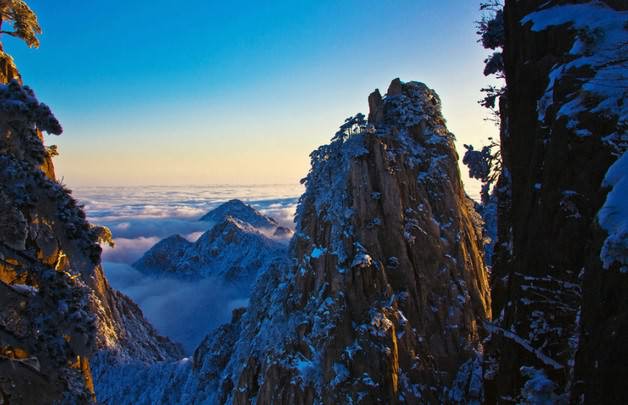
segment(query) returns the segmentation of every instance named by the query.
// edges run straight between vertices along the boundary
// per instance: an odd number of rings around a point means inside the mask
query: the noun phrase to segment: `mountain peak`
[[[364,124],[362,114],[347,120],[329,143],[311,153],[312,167],[304,182],[306,189],[297,209],[295,234],[290,246],[292,266],[269,271],[258,281],[245,316],[216,335],[223,346],[219,353],[231,357],[233,364],[245,364],[244,368],[227,370],[221,376],[232,379],[235,403],[245,403],[253,398],[265,403],[279,402],[278,397],[300,399],[312,394],[326,403],[346,403],[359,400],[365,403],[424,402],[439,402],[436,393],[415,389],[418,385],[451,387],[462,364],[477,362],[474,351],[480,345],[481,323],[490,316],[487,277],[481,254],[481,239],[472,205],[463,192],[452,135],[446,128],[437,94],[423,83],[394,80],[384,98],[376,91],[369,98],[369,125]],[[224,363],[216,363],[213,356],[198,357],[200,368],[222,372]],[[300,385],[283,385],[281,381],[299,380]],[[215,352],[212,342],[200,351]],[[224,334],[232,334],[231,341],[224,345]],[[253,389],[253,381],[263,381],[263,386]]]
[[[202,248],[208,245],[210,245],[221,239],[233,244],[237,240],[241,240],[248,235],[252,237],[266,239],[259,229],[251,224],[231,215],[227,215],[222,222],[216,224],[212,228],[201,235],[194,245],[199,246]]]
[[[221,223],[229,217],[235,218],[240,221],[245,222],[257,228],[276,228],[278,225],[274,219],[263,214],[244,202],[238,199],[232,199],[222,204],[209,212],[200,218],[200,221],[205,221],[217,223]]]

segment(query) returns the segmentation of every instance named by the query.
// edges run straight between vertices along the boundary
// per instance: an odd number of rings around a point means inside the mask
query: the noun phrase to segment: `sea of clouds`
[[[114,248],[104,247],[102,257],[104,270],[112,286],[132,298],[142,309],[146,318],[163,334],[184,345],[187,352],[191,353],[205,335],[216,327],[229,320],[233,309],[248,304],[243,297],[249,294],[221,284],[219,280],[211,279],[193,282],[164,278],[158,279],[144,275],[130,266],[160,240],[177,233],[193,242],[213,224],[197,220],[204,214],[221,204],[233,198],[240,199],[289,228],[294,228],[293,220],[297,202],[303,188],[299,185],[274,185],[269,186],[205,186],[93,187],[75,188],[74,195],[84,205],[89,221],[94,224],[106,226],[111,229],[115,244]]]

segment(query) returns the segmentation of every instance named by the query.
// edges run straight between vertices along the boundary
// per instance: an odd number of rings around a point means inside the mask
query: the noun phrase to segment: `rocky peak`
[[[278,225],[276,221],[272,218],[264,215],[252,207],[237,199],[233,199],[222,204],[209,212],[199,219],[202,221],[210,221],[216,223],[221,223],[230,216],[258,228],[276,228]]]
[[[440,110],[440,101],[435,92],[419,82],[403,83],[397,79],[392,82],[385,99],[371,103],[371,117],[381,116],[379,125],[350,134],[338,134],[331,144],[320,148],[312,154],[312,168],[305,182],[307,188],[297,212],[297,232],[293,242],[293,252],[299,263],[294,283],[302,294],[295,294],[295,307],[314,311],[314,303],[306,298],[316,293],[333,309],[330,322],[335,332],[333,348],[323,348],[330,342],[325,339],[316,342],[325,351],[323,363],[338,362],[357,378],[367,375],[381,388],[368,391],[372,401],[419,400],[419,393],[412,388],[412,381],[421,382],[425,388],[422,398],[442,399],[447,387],[452,384],[460,365],[473,357],[473,350],[479,345],[481,330],[478,326],[490,315],[487,277],[482,258],[477,216],[463,190],[459,175],[452,134],[446,128]],[[355,385],[343,387],[345,397],[329,392],[323,394],[342,402],[358,397],[365,386]],[[347,347],[357,344],[362,350],[362,360],[350,359],[338,351],[343,344]],[[369,99],[378,100],[376,92]],[[329,379],[334,373],[320,377]]]
[[[155,270],[170,272],[174,270],[181,259],[185,254],[186,250],[190,248],[193,244],[180,235],[176,234],[166,238],[160,241],[152,247],[136,262],[133,265],[136,269],[148,272]]]
[[[390,97],[396,96],[401,94],[403,90],[403,84],[399,78],[397,78],[392,80],[387,91],[386,95]]]
[[[293,231],[290,229],[282,226],[278,226],[273,233],[273,236],[280,239],[284,239],[289,238],[293,235]]]
[[[377,89],[369,95],[368,99],[369,109],[368,122],[374,125],[377,125],[381,123],[383,119],[383,100],[381,95],[378,89]]]
[[[229,214],[222,222],[217,224],[208,231],[203,234],[199,239],[203,244],[210,244],[220,238],[224,239],[230,243],[240,243],[243,236],[247,234],[253,234],[263,236],[259,229],[251,224]]]

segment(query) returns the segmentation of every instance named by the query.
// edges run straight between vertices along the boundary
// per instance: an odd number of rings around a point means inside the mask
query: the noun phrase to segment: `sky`
[[[12,54],[25,81],[54,112],[66,130],[60,138],[49,136],[45,143],[58,145],[61,154],[55,161],[58,177],[71,187],[108,186],[227,184],[294,184],[308,173],[310,152],[329,140],[346,117],[367,110],[367,95],[377,87],[384,93],[393,78],[422,81],[439,93],[450,131],[457,136],[459,154],[463,143],[486,144],[486,138],[496,134],[496,126],[484,120],[488,113],[477,104],[481,88],[491,82],[481,74],[486,53],[477,42],[474,23],[480,16],[477,2],[465,0],[430,1],[426,0],[298,1],[224,1],[192,0],[176,2],[162,0],[106,1],[67,0],[63,1],[29,0],[29,5],[37,13],[44,32],[39,49],[30,49],[15,39],[2,37],[6,50]]]

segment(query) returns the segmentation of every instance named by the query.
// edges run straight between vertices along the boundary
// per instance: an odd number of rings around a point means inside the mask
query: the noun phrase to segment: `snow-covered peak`
[[[385,108],[384,117],[384,122],[389,125],[393,125],[397,127],[408,127],[419,124],[424,121],[438,118],[444,123],[441,113],[441,102],[439,97],[436,92],[423,83],[415,81],[405,82],[395,79],[390,85],[386,95],[383,100]]]
[[[193,244],[181,236],[177,234],[161,240],[145,253],[138,261],[133,264],[133,267],[143,271],[150,272],[157,270],[163,272],[173,271],[177,266],[179,262],[184,255],[186,250],[192,246]]]
[[[245,221],[233,216],[227,215],[224,220],[217,224],[208,231],[203,234],[197,241],[197,243],[202,244],[211,243],[219,237],[229,237],[232,239],[239,235],[248,233],[261,236],[263,235],[260,229]]]
[[[228,217],[232,217],[249,224],[255,227],[264,229],[275,228],[278,226],[277,222],[272,218],[266,216],[252,207],[237,199],[233,199],[220,205],[200,218],[201,221],[207,221],[217,223],[224,221]]]
[[[206,278],[212,276],[226,276],[229,281],[244,281],[249,284],[255,277],[258,271],[275,258],[285,256],[286,246],[266,236],[257,228],[248,223],[228,215],[224,220],[214,226],[193,243],[178,235],[174,235],[159,242],[132,266],[137,269],[158,277],[171,276],[195,279]]]
[[[441,111],[440,99],[434,90],[422,83],[414,81],[405,83],[396,78],[390,85],[385,97],[381,97],[376,89],[369,98],[370,111],[368,124],[360,119],[362,114],[349,118],[328,144],[320,147],[311,153],[311,170],[303,181],[307,189],[301,198],[296,215],[296,238],[302,238],[312,231],[309,224],[302,222],[306,218],[312,218],[312,209],[321,220],[329,223],[331,235],[328,251],[337,257],[340,263],[350,263],[347,251],[353,248],[346,246],[347,237],[355,232],[351,222],[356,213],[351,200],[352,196],[349,187],[361,187],[360,183],[351,185],[352,180],[350,170],[356,161],[367,161],[375,159],[367,145],[375,140],[385,149],[382,161],[378,161],[378,170],[393,175],[407,169],[418,174],[415,179],[425,186],[452,180],[451,162],[457,161],[453,143],[454,137],[447,129]],[[370,218],[365,225],[376,228],[381,218]],[[374,190],[371,197],[374,201],[381,198],[382,190]],[[454,186],[457,191],[461,190],[461,185],[458,181]],[[353,122],[358,123],[350,128],[347,124]]]

